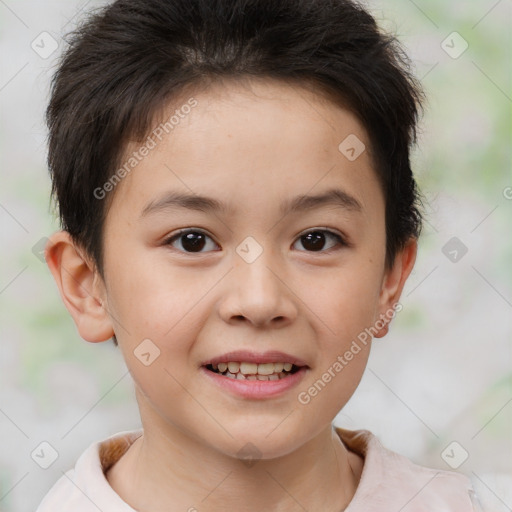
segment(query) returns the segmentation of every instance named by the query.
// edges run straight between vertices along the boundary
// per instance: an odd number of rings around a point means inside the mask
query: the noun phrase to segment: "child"
[[[421,467],[383,447],[372,433],[335,428],[332,421],[356,390],[367,363],[372,337],[384,337],[397,310],[403,286],[414,265],[421,224],[418,195],[409,160],[423,95],[395,38],[382,33],[365,9],[351,0],[118,0],[93,16],[77,30],[53,80],[47,118],[49,129],[49,166],[63,230],[52,235],[44,253],[65,304],[84,339],[92,343],[112,339],[120,349],[133,378],[143,429],[122,432],[92,444],[47,494],[37,511],[171,512],[182,511],[257,511],[368,512],[473,511],[475,502],[469,479],[461,474]]]

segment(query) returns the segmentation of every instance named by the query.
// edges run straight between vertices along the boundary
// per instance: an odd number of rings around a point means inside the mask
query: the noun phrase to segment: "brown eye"
[[[168,238],[163,245],[169,245],[181,252],[188,253],[198,253],[207,252],[218,247],[211,237],[202,231],[193,229],[182,230]],[[343,246],[347,245],[342,236],[332,231],[323,229],[314,229],[300,236],[297,241],[301,242],[306,252],[327,252],[331,249],[336,247],[336,245]]]
[[[300,236],[298,240],[300,240],[304,248],[309,252],[320,252],[318,251],[327,252],[325,249],[326,240],[333,239],[337,241],[339,245],[343,246],[346,245],[343,238],[336,233],[328,230],[324,230],[316,229],[318,230],[313,230]],[[336,243],[330,245],[327,249],[331,249],[331,248],[336,246]]]
[[[168,238],[164,243],[164,245],[170,245],[185,253],[193,253],[208,252],[202,250],[208,245],[208,241],[214,241],[206,233],[196,230],[183,230]],[[174,242],[178,242],[178,246],[177,248]],[[214,247],[217,244],[213,243]]]

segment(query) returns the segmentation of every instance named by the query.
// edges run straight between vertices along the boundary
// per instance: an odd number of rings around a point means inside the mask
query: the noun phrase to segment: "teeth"
[[[281,379],[288,376],[293,366],[293,363],[266,363],[232,362],[222,362],[220,363],[211,365],[214,370],[226,377],[239,380],[249,380],[272,381]]]
[[[279,380],[286,377],[288,374],[284,372],[281,372],[277,374],[267,375],[269,376],[261,375],[249,375],[245,376],[245,375],[241,373],[233,374],[228,371],[224,375],[229,378],[239,380],[249,380],[270,381]]]
[[[234,374],[238,372],[240,368],[240,363],[236,362],[229,362],[228,365],[229,371]]]
[[[233,375],[233,378],[239,378],[240,375],[251,377],[249,380],[256,380],[252,377],[274,377],[271,379],[259,379],[262,380],[277,380],[273,378],[284,372],[290,372],[292,368],[292,363],[259,363],[261,364],[246,362],[222,362],[217,364],[212,365],[213,369],[219,372],[228,376]]]
[[[275,367],[274,363],[261,363],[263,364],[258,364],[257,368],[257,372],[259,375],[263,375],[267,376],[273,374],[275,371]]]
[[[239,371],[245,375],[254,374],[258,373],[258,364],[254,363],[250,363],[242,362],[240,365],[240,369]]]

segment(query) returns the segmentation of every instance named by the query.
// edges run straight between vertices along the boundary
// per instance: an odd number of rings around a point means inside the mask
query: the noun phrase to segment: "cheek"
[[[176,269],[161,269],[156,265],[146,263],[133,261],[131,266],[117,266],[111,274],[112,285],[109,291],[109,306],[115,321],[121,324],[119,328],[125,327],[124,335],[128,332],[130,337],[137,338],[153,337],[157,340],[164,340],[166,336],[172,338],[189,322],[189,317],[194,315],[194,310],[208,291],[211,286],[210,280],[197,278],[191,279],[186,272],[180,272]]]
[[[311,291],[302,298],[309,309],[314,312],[320,321],[321,327],[329,340],[329,345],[334,345],[336,349],[342,349],[344,343],[348,343],[373,323],[378,304],[378,300],[380,289],[380,275],[376,267],[368,264],[364,265],[358,264],[331,270],[322,277],[315,278],[315,286],[311,288],[311,282],[305,283],[302,289]]]
[[[317,366],[308,382],[298,391],[297,400],[305,422],[314,417],[318,423],[324,423],[333,419],[347,403],[357,388],[366,367],[370,348],[369,344],[338,343],[337,348]]]

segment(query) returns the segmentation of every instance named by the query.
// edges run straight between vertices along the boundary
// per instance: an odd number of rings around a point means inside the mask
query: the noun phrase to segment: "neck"
[[[123,500],[136,510],[158,512],[207,510],[211,512],[223,511],[229,509],[247,512],[258,510],[274,510],[278,512],[293,512],[307,510],[321,510],[327,512],[340,512],[347,507],[357,488],[362,468],[362,460],[355,454],[348,451],[331,425],[293,452],[277,458],[256,460],[252,463],[228,456],[193,438],[167,424],[144,425],[144,433],[109,471],[107,477],[110,484]]]

